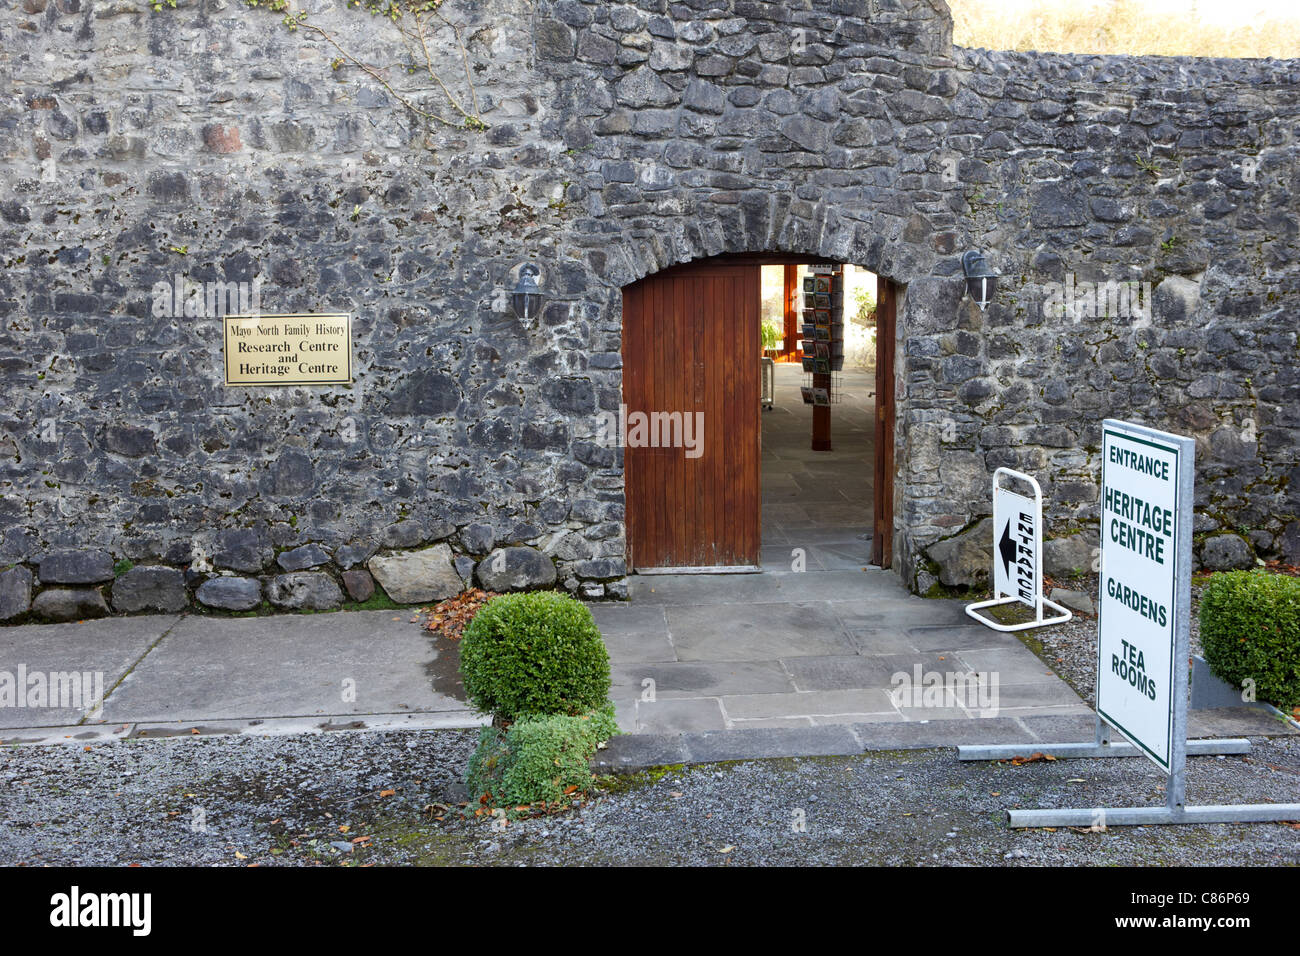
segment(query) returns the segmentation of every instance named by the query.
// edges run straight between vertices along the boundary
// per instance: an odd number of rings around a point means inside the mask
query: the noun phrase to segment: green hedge
[[[524,716],[503,732],[492,726],[481,730],[479,746],[471,758],[466,776],[466,784],[472,800],[477,804],[486,793],[489,805],[509,808],[536,803],[565,804],[588,790],[592,777],[589,762],[599,743],[618,733],[611,703],[580,716],[561,715]],[[577,788],[571,793],[565,793],[571,787]]]
[[[1254,681],[1256,698],[1286,709],[1300,704],[1300,579],[1257,570],[1224,572],[1212,576],[1202,590],[1200,609],[1200,637],[1205,658],[1214,674],[1239,689],[1247,679]]]
[[[460,669],[468,698],[482,713],[491,713],[506,721],[518,720],[522,715],[583,714],[606,704],[610,687],[610,670],[606,648],[589,610],[580,602],[556,592],[544,591],[496,596],[477,612],[460,642]]]

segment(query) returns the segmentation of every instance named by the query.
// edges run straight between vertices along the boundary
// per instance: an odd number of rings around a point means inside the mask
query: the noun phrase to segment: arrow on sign
[[[998,547],[999,553],[1004,563],[1004,569],[1009,578],[1010,570],[1016,559],[1018,548],[1010,533],[1010,527],[1011,519],[1009,518],[1004,528]]]

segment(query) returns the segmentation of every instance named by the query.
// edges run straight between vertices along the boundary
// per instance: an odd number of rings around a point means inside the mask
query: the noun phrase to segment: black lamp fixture
[[[512,293],[511,300],[513,311],[519,319],[530,322],[536,319],[540,312],[544,297],[537,281],[541,271],[535,264],[527,263],[520,267],[518,282]]]
[[[964,254],[961,260],[966,281],[966,290],[982,312],[992,299],[995,293],[998,275],[991,270],[983,253],[975,250],[970,250]]]

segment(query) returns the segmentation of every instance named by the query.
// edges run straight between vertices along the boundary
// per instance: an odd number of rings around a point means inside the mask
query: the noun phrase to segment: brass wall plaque
[[[327,314],[224,315],[225,385],[350,384],[352,380],[351,361],[351,317],[349,313]]]

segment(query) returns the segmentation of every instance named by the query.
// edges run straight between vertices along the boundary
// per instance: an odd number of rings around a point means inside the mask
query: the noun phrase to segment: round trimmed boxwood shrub
[[[508,722],[523,715],[582,714],[606,704],[611,682],[607,650],[589,610],[582,603],[558,592],[542,591],[503,595],[493,598],[478,611],[460,641],[460,670],[469,701],[483,713],[491,713]]]
[[[1254,681],[1256,698],[1288,709],[1300,703],[1300,579],[1257,570],[1224,572],[1213,575],[1202,589],[1200,608],[1200,637],[1206,661],[1215,675],[1239,689],[1247,679]]]

